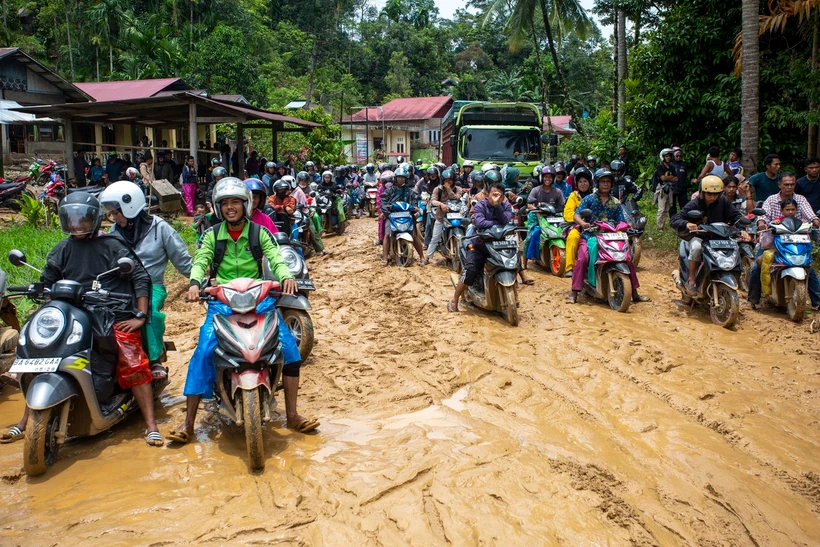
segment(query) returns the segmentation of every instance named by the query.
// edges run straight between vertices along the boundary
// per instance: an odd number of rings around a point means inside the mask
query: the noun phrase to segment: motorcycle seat
[[[0,183],[0,191],[4,191],[10,189],[11,189],[17,186],[20,186],[20,183],[14,182],[11,182],[7,183]]]
[[[99,186],[93,186],[89,187],[77,187],[75,188],[69,187],[66,189],[68,194],[80,192],[85,192],[94,195],[101,193],[104,188]]]

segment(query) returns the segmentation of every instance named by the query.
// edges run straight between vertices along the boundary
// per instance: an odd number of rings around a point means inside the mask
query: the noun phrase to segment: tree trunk
[[[624,107],[626,100],[627,55],[626,44],[626,16],[623,10],[619,10],[617,14],[618,20],[618,36],[619,40],[618,45],[618,106],[617,125],[618,129],[623,131],[625,127]]]
[[[194,5],[193,1],[190,1],[190,11],[189,34],[189,51],[193,51],[193,40],[194,18]]]
[[[619,54],[620,50],[619,45],[619,26],[618,22],[619,12],[615,11],[614,15],[613,36],[613,76],[612,81],[613,85],[612,90],[612,103],[611,107],[612,119],[617,119],[619,108],[619,99],[618,92],[619,88],[618,84],[619,80],[618,74],[619,66]]]
[[[542,103],[543,113],[547,118],[548,130],[550,134],[554,133],[554,130],[550,114],[548,109],[547,98],[546,77],[544,73],[544,65],[541,58],[540,51],[534,24],[531,20],[531,29],[534,49],[539,70],[541,98]]]
[[[65,11],[65,16],[67,36],[68,45],[70,62],[70,68],[72,81],[76,81],[75,74],[71,36],[70,27],[69,15],[69,11],[67,8]]]
[[[570,109],[571,120],[579,133],[583,132],[578,120],[577,112],[570,99],[569,92],[558,57],[556,47],[553,38],[549,17],[546,0],[540,0],[542,15],[550,51],[564,99],[564,107]]]
[[[759,131],[759,0],[742,0],[742,68],[741,135],[741,146],[743,153],[743,161],[744,173],[747,177],[755,172],[758,158]]]
[[[640,38],[642,19],[642,8],[635,14],[634,25],[634,41],[633,46],[639,45]]]
[[[3,0],[2,3],[2,13],[3,23],[5,27],[8,27],[7,18],[7,0]]]
[[[820,53],[820,14],[815,14],[814,18],[813,33],[813,42],[811,60],[811,72],[813,73],[817,70],[818,64],[818,56]],[[820,153],[820,142],[818,142],[818,128],[816,124],[810,122],[808,130],[807,158],[811,158]],[[817,105],[813,100],[810,106],[810,112],[816,112]]]
[[[101,82],[100,73],[100,63],[99,46],[96,46],[96,64],[97,82]]]
[[[311,108],[312,96],[313,92],[314,80],[314,76],[317,57],[317,49],[318,37],[314,34],[314,39],[312,52],[309,76],[308,87],[305,108],[306,110]]]

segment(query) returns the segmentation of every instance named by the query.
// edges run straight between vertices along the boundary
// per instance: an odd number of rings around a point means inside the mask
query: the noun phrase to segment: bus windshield
[[[540,157],[540,132],[536,129],[522,129],[468,128],[462,134],[462,158],[479,161],[494,160],[512,162],[525,162],[538,161]]]

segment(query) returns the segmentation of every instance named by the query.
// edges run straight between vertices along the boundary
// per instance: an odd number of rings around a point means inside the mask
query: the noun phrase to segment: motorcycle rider
[[[266,228],[272,233],[277,233],[278,230],[270,216],[272,209],[268,207],[266,190],[259,179],[250,178],[243,181],[251,192],[252,200],[251,207],[252,213],[250,216],[250,221]]]
[[[415,193],[422,198],[425,192],[428,196],[424,204],[425,206],[426,216],[424,230],[424,245],[428,248],[432,235],[433,216],[430,210],[430,197],[433,191],[440,183],[440,172],[437,166],[431,166],[426,171],[427,178],[419,181],[415,188]],[[394,176],[398,176],[398,169],[394,172]]]
[[[499,182],[492,185],[486,198],[476,204],[474,211],[474,223],[476,230],[485,230],[497,225],[508,225],[512,217],[512,208],[509,202],[504,199],[505,193],[505,186]],[[462,294],[470,285],[474,284],[479,275],[483,274],[485,265],[489,255],[485,245],[479,239],[475,239],[472,245],[472,249],[467,252],[467,258],[461,278],[454,291],[453,298],[447,305],[448,312],[459,313],[459,301]]]
[[[291,196],[291,177],[287,175],[274,183],[273,194],[268,199],[268,203],[273,209],[273,213],[278,221],[282,222],[284,227],[284,233],[290,236],[291,217],[295,214],[297,207],[297,200]]]
[[[522,267],[525,271],[528,265],[527,252],[534,233],[535,229],[539,227],[539,221],[535,211],[541,205],[552,205],[557,213],[564,211],[565,199],[561,190],[552,186],[555,179],[555,171],[553,167],[545,166],[541,171],[541,182],[542,184],[532,189],[527,199],[528,221],[528,233],[523,245],[524,253],[522,259]]]
[[[633,195],[636,202],[640,200],[642,195],[642,189],[636,185],[630,177],[625,175],[625,166],[623,162],[619,160],[613,160],[610,166],[610,170],[613,174],[614,178],[614,185],[612,193],[623,205]]]
[[[470,188],[471,179],[471,175],[474,169],[474,162],[471,160],[464,160],[462,167],[462,172],[459,176],[457,180],[457,185],[464,189]]]
[[[416,205],[418,197],[412,187],[408,185],[408,172],[406,164],[401,164],[393,174],[394,180],[393,185],[386,189],[381,197],[381,208],[385,222],[385,233],[383,239],[383,252],[382,265],[388,265],[390,239],[389,235],[390,231],[389,217],[392,210],[392,205],[397,202],[404,202],[410,204],[415,215],[417,211]],[[423,253],[420,239],[415,229],[413,232],[413,243],[416,251],[421,259],[422,266],[426,265],[430,262]]]
[[[223,179],[227,177],[228,173],[226,168],[220,165],[215,166],[211,173],[211,182],[209,183],[206,198],[209,204],[212,203],[212,199],[213,189],[218,182]]]
[[[243,182],[235,178],[227,178],[219,182],[214,190],[214,206],[217,217],[222,222],[209,230],[203,240],[203,245],[194,258],[187,297],[191,301],[200,301],[201,283],[206,270],[212,263],[218,244],[227,246],[222,262],[210,275],[216,284],[221,285],[240,277],[262,279],[260,265],[251,254],[244,250],[250,246],[250,209],[252,201],[251,192]],[[200,330],[197,347],[190,361],[183,394],[187,397],[186,421],[168,436],[172,442],[187,443],[193,439],[196,416],[200,400],[212,398],[216,372],[213,357],[217,342],[213,325],[214,315],[231,313],[230,309],[218,302],[209,302],[207,316]],[[301,362],[298,345],[277,310],[280,340],[285,363],[283,373],[287,426],[300,432],[313,431],[319,424],[317,420],[303,418],[297,411],[297,402]],[[278,247],[267,230],[261,228],[258,232],[260,249],[270,263],[270,268],[281,284],[282,294],[294,295],[298,287]],[[267,298],[257,306],[257,313],[269,312],[275,305],[273,298]]]
[[[119,235],[135,253],[151,277],[151,311],[142,330],[143,344],[149,359],[153,380],[163,380],[167,378],[167,371],[160,361],[164,354],[165,314],[161,312],[167,297],[164,275],[169,261],[173,264],[177,271],[186,277],[190,275],[192,260],[186,245],[179,234],[164,220],[147,212],[145,196],[138,186],[128,181],[118,181],[107,187],[98,197],[104,211],[108,213],[113,223],[110,232]]]
[[[670,219],[670,226],[680,233],[698,230],[698,225],[690,221],[687,216],[690,211],[699,211],[704,214],[703,224],[720,222],[733,225],[744,216],[724,194],[724,184],[720,177],[713,175],[706,175],[701,182],[701,191],[698,198],[690,201]],[[697,268],[702,259],[702,250],[703,240],[699,237],[692,237],[689,242],[689,277],[685,286],[686,292],[692,296],[697,296],[696,279]],[[747,242],[748,236],[744,230],[740,236]]]
[[[307,171],[302,171],[297,174],[296,179],[297,184],[296,188],[292,191],[291,196],[296,200],[297,206],[308,206],[307,195],[310,191],[309,185],[311,181],[311,176]],[[322,254],[326,254],[325,248],[321,238],[321,222],[318,218],[318,214],[314,212],[312,217],[307,224],[311,243],[315,251]],[[309,210],[305,210],[304,215],[310,215]]]
[[[336,191],[338,187],[334,179],[333,173],[330,171],[323,171],[320,186],[321,191],[329,193],[333,203],[337,210],[337,222],[341,223],[346,221],[343,201]]]
[[[319,183],[322,180],[318,173],[314,161],[309,161],[305,163],[305,170],[308,174],[310,176],[311,182]]]
[[[385,232],[386,215],[385,217],[381,207],[383,194],[387,189],[392,187],[394,182],[394,175],[392,171],[385,170],[379,174],[379,185],[377,193],[376,204],[378,211],[378,223],[379,227],[378,234],[378,239],[375,246],[382,246]]]
[[[570,194],[565,205],[563,215],[566,222],[574,223],[574,217],[579,205],[584,198],[593,192],[592,186],[593,176],[586,168],[579,168],[574,175],[577,189]],[[577,252],[581,237],[581,231],[578,226],[574,226],[567,235],[566,243],[565,266],[566,275],[570,276],[577,256]]]
[[[276,164],[272,161],[265,162],[264,173],[261,179],[264,185],[268,195],[272,194],[273,183],[279,178],[276,169]]]
[[[41,274],[40,281],[49,287],[63,279],[79,282],[86,291],[91,291],[96,276],[111,269],[118,259],[126,257],[134,261],[134,271],[127,277],[112,276],[106,280],[106,290],[134,295],[137,312],[132,309],[118,308],[112,309],[115,330],[128,333],[139,331],[145,325],[148,314],[151,291],[151,277],[137,256],[119,236],[100,232],[102,209],[97,198],[85,192],[77,192],[68,195],[61,201],[58,214],[62,231],[69,236],[57,244],[47,256],[46,265]],[[124,386],[120,367],[116,369],[121,386],[130,388],[139,406],[146,424],[145,440],[149,446],[162,446],[163,439],[155,422],[150,369],[146,369],[138,385]],[[2,439],[8,442],[23,439],[29,412],[27,407],[21,421],[4,433]]]
[[[451,169],[447,169],[442,174],[442,183],[433,190],[430,201],[431,206],[435,208],[435,219],[430,243],[427,249],[426,257],[428,262],[433,256],[437,248],[440,243],[444,225],[444,216],[449,210],[445,202],[452,200],[461,200],[462,188],[456,185],[456,178],[455,174]],[[457,256],[452,258],[457,261]]]
[[[601,221],[616,224],[625,221],[624,211],[618,200],[610,195],[614,181],[612,171],[601,169],[594,175],[598,191],[583,198],[578,207],[574,216],[575,223],[585,230],[591,227],[593,221]],[[565,302],[573,304],[577,302],[577,297],[583,288],[583,284],[590,258],[585,237],[582,237],[579,245],[576,262],[572,271],[572,290]],[[629,268],[634,303],[651,301],[648,297],[642,296],[638,293],[639,283],[634,265],[631,260],[627,262]],[[592,216],[588,220],[581,217],[579,213],[584,209],[592,210]]]
[[[555,179],[553,186],[561,191],[566,200],[573,191],[573,189],[566,180],[566,171],[563,165],[559,161],[552,166],[555,172]]]
[[[778,184],[780,192],[769,196],[763,204],[766,214],[758,218],[757,223],[758,231],[761,233],[767,229],[769,223],[781,216],[781,202],[787,199],[795,200],[798,210],[796,216],[803,222],[811,223],[815,228],[820,228],[820,219],[815,213],[805,197],[795,193],[796,185],[796,176],[792,173],[786,172],[781,175]],[[749,280],[748,301],[754,306],[758,305],[762,288],[760,277],[760,267],[756,262],[750,273]],[[812,307],[820,310],[820,280],[813,268],[809,268],[808,290]],[[759,249],[758,256],[762,255],[762,249]]]

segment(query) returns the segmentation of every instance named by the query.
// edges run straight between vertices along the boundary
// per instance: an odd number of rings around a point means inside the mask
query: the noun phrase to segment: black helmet
[[[442,179],[445,180],[449,179],[454,180],[455,178],[455,174],[453,170],[449,168],[445,170],[444,170],[442,174]]]
[[[309,161],[305,163],[305,170],[307,170],[311,168],[314,168],[315,170],[315,166],[314,162],[310,161]]]
[[[475,171],[477,172],[472,172],[470,175],[470,179],[472,182],[473,186],[475,186],[480,183],[483,187],[485,180],[484,174],[479,171]]]
[[[502,178],[500,172],[493,170],[488,170],[484,175],[485,185],[490,186],[502,182]]]
[[[280,192],[284,192],[291,189],[290,185],[287,181],[280,179],[274,183],[273,188],[274,193],[279,194]]]
[[[334,169],[334,175],[339,178],[344,176],[344,168],[340,166],[339,166]]]
[[[304,182],[302,181],[309,182],[310,180],[310,175],[305,171],[300,171],[296,176],[297,183],[299,183]]]
[[[60,203],[59,210],[59,218],[62,231],[67,234],[76,236],[90,234],[96,234],[99,230],[102,218],[101,205],[97,198],[86,192],[76,192],[67,195]]]
[[[602,168],[602,169],[597,170],[594,177],[596,182],[600,182],[600,180],[607,177],[612,178],[614,183],[614,176],[612,172],[610,170]]]
[[[554,181],[556,171],[553,167],[549,166],[544,166],[541,171],[541,178],[543,179],[544,174],[545,175],[552,175]]]
[[[431,176],[435,175],[435,177],[438,177],[439,176],[439,172],[437,168],[432,166],[427,169],[427,174]]]
[[[625,169],[625,166],[623,162],[619,160],[613,160],[610,164],[610,170],[614,173],[619,174],[617,175],[622,175]]]
[[[265,163],[265,168],[266,170],[276,168],[276,164],[274,162],[270,161],[269,161]]]
[[[577,180],[582,177],[587,179],[591,183],[593,180],[593,176],[590,170],[584,168],[580,168],[575,170],[574,177],[574,181],[575,179],[577,185]]]
[[[220,166],[213,169],[212,174],[214,178],[221,177],[226,177],[228,173],[225,167]]]

